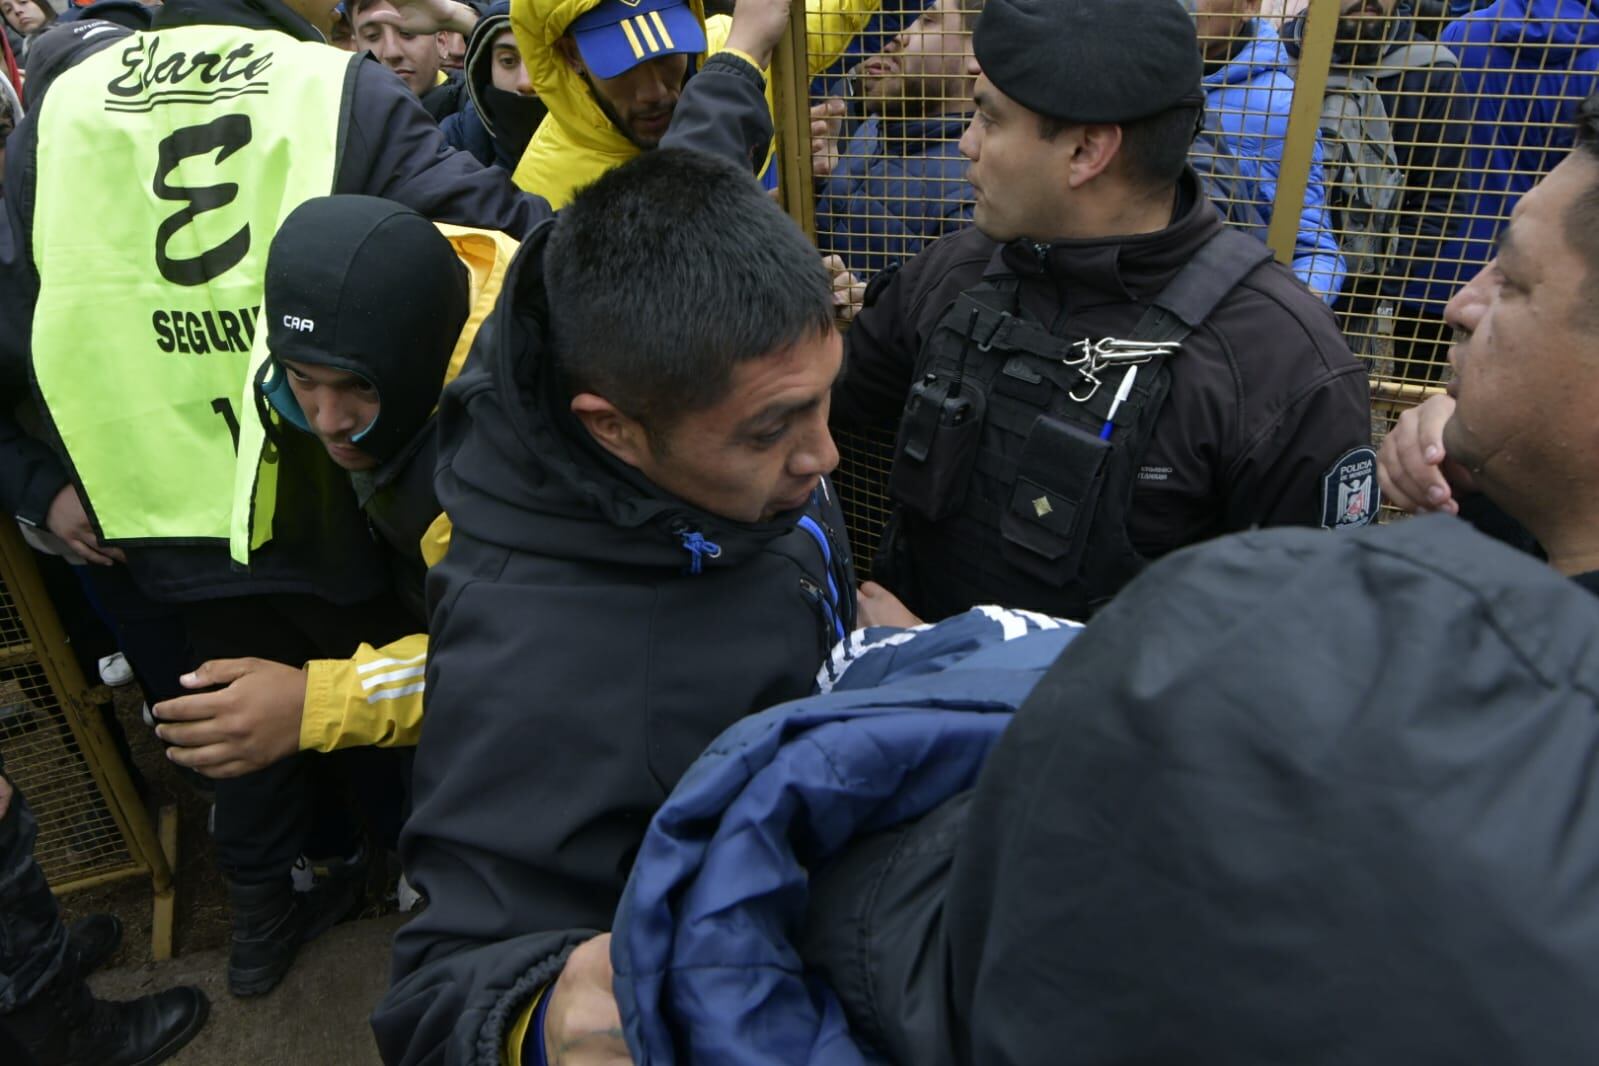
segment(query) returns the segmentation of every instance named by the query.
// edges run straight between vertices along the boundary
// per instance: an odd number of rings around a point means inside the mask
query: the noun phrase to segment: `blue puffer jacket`
[[[887,124],[875,116],[863,122],[845,146],[837,168],[826,183],[816,209],[817,239],[823,251],[841,256],[853,272],[863,278],[913,257],[926,244],[970,223],[974,195],[965,177],[967,162],[959,150],[959,140],[969,120],[967,115],[945,115]]]
[[[1455,290],[1493,257],[1498,231],[1522,195],[1567,154],[1574,142],[1573,119],[1577,105],[1599,85],[1599,13],[1585,0],[1499,0],[1448,25],[1439,37],[1460,59],[1460,91],[1475,102],[1456,212],[1470,217],[1462,236],[1443,245],[1430,284],[1418,282],[1407,295],[1441,308]]]
[[[1295,84],[1289,73],[1291,61],[1274,28],[1258,20],[1246,24],[1243,31],[1254,39],[1222,67],[1204,77],[1207,112],[1243,168],[1257,185],[1251,200],[1274,207]],[[1326,206],[1321,148],[1318,142],[1314,151],[1310,176],[1306,188],[1292,266],[1297,277],[1330,304],[1344,282],[1345,267]]]
[[[655,817],[640,850],[613,928],[615,989],[630,1050],[638,1066],[693,1062],[850,1066],[881,1061],[855,1044],[835,995],[820,980],[807,977],[789,933],[800,926],[806,909],[808,872],[854,837],[916,818],[972,786],[987,754],[1034,686],[1081,627],[1029,613],[982,606],[928,628],[860,631],[837,649],[822,678],[824,693],[747,718],[725,732],[692,766]]]

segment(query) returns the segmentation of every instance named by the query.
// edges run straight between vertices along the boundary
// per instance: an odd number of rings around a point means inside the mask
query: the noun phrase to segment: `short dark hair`
[[[555,351],[571,393],[595,392],[638,421],[657,439],[680,415],[716,404],[727,394],[736,365],[780,351],[833,329],[831,280],[813,244],[746,171],[721,159],[682,149],[656,149],[610,171],[581,191],[559,212],[545,252],[545,274]]]
[[[1585,261],[1590,281],[1599,275],[1599,183],[1595,183],[1578,196],[1567,212],[1567,238]],[[1591,163],[1599,164],[1599,91],[1594,91],[1577,107],[1574,154],[1580,154]],[[1599,329],[1599,307],[1591,307],[1587,319]]]
[[[1578,105],[1576,116],[1575,142],[1577,149],[1587,152],[1592,159],[1599,162],[1599,90],[1596,90]]]
[[[1168,188],[1178,181],[1186,164],[1188,154],[1198,130],[1198,115],[1196,107],[1180,106],[1143,118],[1118,124],[1122,127],[1121,166],[1124,173],[1139,189],[1159,190]],[[1045,140],[1052,140],[1069,127],[1080,124],[1039,116],[1039,136]]]

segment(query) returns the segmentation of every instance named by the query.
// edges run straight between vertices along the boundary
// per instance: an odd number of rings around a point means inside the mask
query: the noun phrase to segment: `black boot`
[[[68,952],[71,957],[70,961],[80,976],[86,976],[98,969],[113,956],[121,944],[123,933],[122,923],[115,915],[96,912],[73,923],[69,928]]]
[[[208,1015],[209,1003],[198,988],[179,987],[126,1002],[95,1000],[79,976],[65,971],[40,994],[1,1020],[40,1066],[154,1066],[170,1057],[198,1034]]]
[[[232,884],[229,891],[232,908],[232,938],[228,970],[229,989],[236,997],[260,996],[272,990],[288,971],[300,946],[322,934],[350,914],[360,900],[360,885],[345,877],[319,884],[309,892],[294,892],[289,877],[260,884]]]

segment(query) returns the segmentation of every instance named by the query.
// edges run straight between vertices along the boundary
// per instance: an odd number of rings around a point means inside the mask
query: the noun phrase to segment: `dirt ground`
[[[162,745],[141,718],[142,700],[136,685],[114,690],[117,718],[127,739],[135,770],[148,792],[152,812],[169,803],[177,804],[179,828],[174,950],[176,956],[227,948],[229,937],[226,883],[216,866],[214,848],[206,825],[211,802],[200,778],[186,774],[165,758]],[[109,964],[110,968],[138,966],[154,961],[151,948],[152,894],[148,880],[131,879],[60,896],[64,918],[69,922],[85,914],[104,911],[118,915],[126,928],[122,947]],[[369,903],[357,917],[374,918],[393,912],[393,906],[386,898],[394,870],[375,870],[368,894]]]
[[[147,788],[152,811],[173,802],[179,811],[179,861],[176,873],[178,889],[173,947],[177,955],[227,946],[229,932],[226,902],[226,886],[214,863],[214,853],[206,825],[210,802],[197,785],[189,783],[163,755],[162,746],[141,718],[142,698],[135,684],[114,690],[117,715],[133,756],[134,768]],[[126,927],[123,944],[111,967],[140,965],[152,961],[150,938],[152,895],[148,880],[131,879],[60,896],[64,917],[69,921],[85,914],[104,911],[116,914]]]

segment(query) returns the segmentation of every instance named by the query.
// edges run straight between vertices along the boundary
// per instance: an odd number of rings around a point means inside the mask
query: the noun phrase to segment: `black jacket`
[[[273,542],[254,555],[247,575],[232,567],[225,547],[128,548],[129,571],[149,595],[168,601],[275,592],[309,593],[340,603],[374,596],[389,579],[343,475],[318,449],[287,457],[280,483]],[[449,149],[435,124],[403,83],[375,61],[352,59],[344,106],[344,134],[333,192],[381,196],[400,202],[435,220],[524,234],[552,212],[544,199],[519,192],[502,169],[481,167],[470,156]],[[0,265],[0,507],[26,521],[42,525],[50,501],[72,479],[57,449],[27,438],[7,415],[30,389],[28,344],[39,283],[31,259],[36,127],[45,102],[42,83],[33,89],[33,107],[10,141],[7,154],[6,205],[15,253]],[[717,56],[686,88],[664,143],[714,152],[742,162],[765,150],[772,131],[759,74],[741,60]],[[278,0],[172,0],[159,13],[156,30],[196,24],[225,24],[280,31],[302,40],[322,41],[317,30]],[[76,41],[52,60],[51,78],[103,45]]]
[[[1383,279],[1383,294],[1388,297],[1405,296],[1404,280],[1408,275],[1429,276],[1428,264],[1437,259],[1443,239],[1459,237],[1464,229],[1464,218],[1455,207],[1470,125],[1470,102],[1461,89],[1458,63],[1420,67],[1384,83],[1382,96],[1390,121],[1397,159],[1405,176],[1397,228],[1394,275]],[[1428,42],[1410,18],[1398,20],[1390,38],[1390,50]]]
[[[1112,1063],[1340,1066],[1347,1063],[1536,1065],[1593,1061],[1599,1052],[1599,931],[1589,906],[1599,859],[1599,654],[1599,604],[1584,586],[1447,518],[1430,517],[1328,538],[1285,529],[1238,535],[1176,555],[1140,576],[1064,651],[991,754],[974,790],[907,828],[859,840],[838,864],[815,878],[804,954],[840,994],[854,1035],[915,1066],[1070,1066]]]
[[[1350,352],[1330,311],[1280,265],[1266,264],[1233,290],[1171,360],[1171,385],[1132,492],[1128,525],[1133,547],[1149,558],[1207,538],[1260,525],[1321,525],[1324,513],[1324,477],[1343,455],[1370,442],[1370,410],[1366,369]],[[1024,239],[1000,246],[974,228],[942,239],[906,264],[858,317],[847,338],[847,373],[834,392],[832,421],[845,428],[869,428],[896,423],[912,382],[924,373],[924,344],[958,294],[997,273],[1017,275],[1021,305],[1056,335],[1069,340],[1128,337],[1146,305],[1223,223],[1189,171],[1183,178],[1180,205],[1170,226],[1149,235],[1039,244]],[[940,617],[970,605],[963,603],[933,612]],[[1047,603],[1015,604],[1061,613]]]
[[[648,820],[685,769],[723,728],[745,715],[806,693],[838,632],[816,598],[835,588],[844,631],[853,628],[853,582],[840,514],[825,485],[804,513],[826,529],[831,565],[796,513],[756,526],[714,517],[665,494],[602,450],[575,419],[548,353],[543,307],[541,233],[526,242],[507,275],[500,304],[479,334],[465,372],[445,390],[439,414],[438,498],[454,524],[449,554],[429,573],[430,633],[427,724],[416,758],[413,812],[400,845],[407,876],[431,904],[396,937],[392,988],[372,1020],[386,1062],[496,1063],[505,1024],[548,976],[571,930],[607,928]],[[695,533],[720,548],[697,575],[689,570]]]
[[[430,419],[406,449],[368,475],[354,479],[357,497],[371,529],[389,563],[393,592],[408,610],[418,633],[427,626],[425,587],[427,566],[421,550],[421,539],[441,512],[433,487],[433,477],[438,453],[435,421]]]

